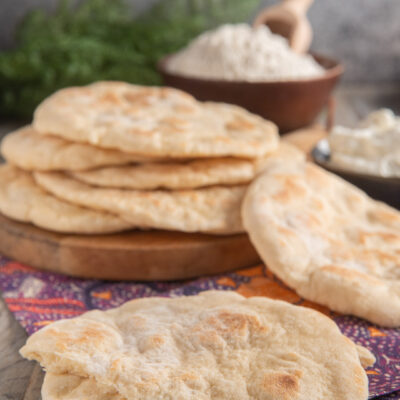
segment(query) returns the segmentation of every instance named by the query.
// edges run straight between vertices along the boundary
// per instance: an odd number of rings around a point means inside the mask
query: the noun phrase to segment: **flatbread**
[[[47,372],[44,378],[41,393],[42,400],[128,400],[116,390],[114,386],[102,384],[91,377],[82,377],[74,375],[64,374],[55,374]],[[361,346],[356,345],[356,349],[362,366],[366,368],[374,364],[376,360],[369,350]],[[220,396],[213,396],[209,395],[209,398],[223,399]],[[259,397],[255,396],[250,399],[264,398],[262,393]],[[287,399],[283,393],[283,397],[277,397],[277,399]],[[230,400],[230,397],[225,398]]]
[[[132,228],[132,224],[116,216],[106,212],[91,210],[65,202],[47,193],[36,184],[31,175],[10,165],[5,164],[0,166],[0,212],[6,216],[15,220],[23,222],[28,222],[42,228],[58,232],[88,234],[95,234],[116,232],[126,230]]]
[[[55,322],[32,335],[20,352],[23,357],[39,361],[49,374],[74,375],[91,379],[120,394],[123,399],[226,400],[286,399],[309,400],[336,399],[359,400],[368,398],[368,380],[360,362],[357,347],[343,335],[331,319],[313,310],[261,297],[246,298],[233,292],[223,291],[208,291],[196,296],[173,298],[148,298],[131,301],[118,308],[104,312],[95,310],[73,319]],[[84,399],[77,390],[75,400]],[[55,400],[54,396],[43,399]]]
[[[232,185],[246,183],[250,182],[254,177],[256,173],[256,167],[255,163],[249,160],[243,160],[231,158],[218,158],[214,159],[196,160],[185,163],[168,163],[164,164],[158,163],[132,165],[117,167],[102,168],[89,171],[83,171],[71,173],[70,176],[85,183],[101,187],[145,190],[162,188],[171,189],[190,189],[215,185]]]
[[[1,144],[1,153],[6,160],[14,165],[26,170],[60,170],[77,171],[90,169],[104,166],[121,165],[136,162],[144,163],[147,162],[161,161],[156,158],[143,157],[122,152],[117,150],[105,149],[82,143],[75,143],[53,135],[41,135],[34,131],[32,127],[27,126],[5,136]]]
[[[35,181],[46,190],[63,200],[82,206],[97,210],[108,211],[119,215],[124,219],[137,227],[146,228],[152,228],[190,232],[205,232],[227,234],[243,232],[240,213],[241,202],[247,186],[215,187],[193,190],[165,191],[146,191],[99,188],[80,182],[63,173],[49,172],[34,172]]]
[[[100,147],[118,149],[122,151],[146,156],[177,157],[213,157],[220,156],[261,157],[276,150],[279,142],[276,125],[237,106],[220,103],[199,103],[190,95],[176,89],[168,88],[138,86],[120,82],[99,82],[88,86],[67,88],[57,92],[41,103],[35,112],[33,125],[36,130],[42,133],[51,133],[72,141],[91,143]]]
[[[289,144],[281,143],[277,152],[269,156],[256,159],[222,158],[191,160],[187,162],[157,163],[140,164],[96,169],[89,171],[81,171],[70,174],[72,177],[86,183],[96,186],[114,188],[143,189],[156,189],[160,188],[175,189],[190,189],[215,185],[232,185],[249,183],[263,168],[266,161],[273,157],[282,157],[303,160],[305,155]]]
[[[363,192],[340,178],[310,163],[298,162],[275,163],[270,165],[250,186],[242,207],[243,222],[252,242],[268,268],[301,296],[339,312],[359,316],[379,325],[395,327],[400,325],[400,212],[370,198]]]

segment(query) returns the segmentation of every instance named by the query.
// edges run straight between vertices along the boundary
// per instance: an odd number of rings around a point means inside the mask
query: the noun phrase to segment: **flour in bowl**
[[[199,78],[239,81],[281,81],[314,78],[323,74],[325,70],[309,55],[296,53],[291,50],[286,39],[278,35],[273,34],[266,25],[253,28],[247,24],[236,24],[234,25],[224,25],[215,30],[205,32],[195,39],[185,48],[170,58],[167,63],[167,70],[172,73]]]

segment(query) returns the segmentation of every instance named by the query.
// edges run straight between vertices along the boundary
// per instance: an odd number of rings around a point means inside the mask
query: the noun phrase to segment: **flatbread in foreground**
[[[84,207],[111,212],[121,216],[125,220],[137,227],[144,228],[152,228],[190,232],[206,232],[220,234],[230,234],[243,232],[240,213],[241,202],[247,186],[213,187],[194,190],[165,191],[161,190],[155,191],[146,191],[100,188],[88,185],[74,179],[63,173],[49,172],[35,172],[34,177],[37,183],[52,194],[59,198]]]
[[[45,375],[41,392],[42,400],[128,400],[117,391],[113,385],[107,385],[103,383],[99,383],[94,377],[81,377],[76,375],[60,374],[55,374],[47,372]],[[366,348],[357,345],[356,348],[362,367],[369,367],[375,363],[375,357]],[[296,394],[289,390],[285,394],[284,390],[288,387],[283,384],[281,393],[273,391],[274,399],[287,399]],[[199,393],[199,398],[210,399],[231,399],[231,397],[220,397],[225,395],[218,392],[217,396],[212,396],[212,394],[205,394],[202,398]],[[255,395],[249,399],[253,400],[258,398],[263,399],[266,393],[260,392],[260,396]],[[281,382],[277,379],[278,386]]]
[[[393,208],[369,198],[365,193],[338,177],[310,163],[298,162],[273,162],[249,187],[242,206],[243,224],[259,254],[270,270],[303,297],[326,306],[335,311],[358,316],[380,325],[391,327],[400,326],[400,213]]]
[[[198,159],[185,162],[153,163],[131,165],[101,168],[89,171],[80,171],[69,174],[74,178],[89,184],[101,187],[145,190],[162,188],[171,189],[192,189],[216,185],[229,185],[246,184],[253,180],[256,175],[261,172],[266,162],[273,157],[303,160],[305,158],[304,154],[289,144],[281,143],[277,151],[266,157],[255,159],[221,158]]]
[[[34,114],[33,127],[40,133],[51,133],[72,141],[89,143],[100,147],[116,149],[126,152],[147,156],[175,157],[180,158],[231,156],[246,157],[261,157],[276,150],[278,146],[279,140],[276,125],[237,106],[220,103],[200,103],[190,95],[177,89],[139,86],[121,82],[99,82],[88,86],[63,89],[55,93],[39,105]]]
[[[96,382],[100,382],[103,388],[95,399],[102,400],[101,394],[106,390],[112,393],[113,388],[122,399],[152,400],[156,398],[183,400],[255,400],[259,399],[336,400],[366,400],[368,396],[368,383],[366,374],[361,365],[357,346],[343,335],[331,319],[313,310],[261,297],[246,298],[233,292],[221,291],[208,291],[196,296],[173,298],[148,298],[131,301],[118,308],[106,312],[92,311],[74,319],[55,322],[32,335],[20,352],[25,358],[38,360],[46,370],[54,384],[55,375],[79,376],[86,379],[80,380],[62,377],[75,392],[76,400],[85,399],[79,393],[79,386],[83,384],[82,391],[93,385],[92,393],[97,393]],[[55,400],[56,397],[44,396],[44,400]],[[73,398],[60,397],[56,400],[68,400]]]
[[[117,150],[105,149],[83,143],[75,143],[53,135],[42,135],[34,131],[32,127],[27,126],[9,134],[4,138],[1,144],[1,152],[4,158],[10,163],[20,168],[27,170],[41,170],[46,171],[57,170],[78,171],[85,170],[107,166],[121,165],[136,162],[144,163],[147,162],[161,161],[156,158],[142,157],[132,154],[124,153]]]
[[[115,215],[105,212],[93,210],[77,206],[61,200],[49,194],[37,185],[31,175],[27,172],[20,170],[15,167],[6,164],[0,166],[0,212],[10,218],[18,221],[31,223],[42,228],[58,232],[69,233],[90,234],[111,233],[131,229],[133,225]]]

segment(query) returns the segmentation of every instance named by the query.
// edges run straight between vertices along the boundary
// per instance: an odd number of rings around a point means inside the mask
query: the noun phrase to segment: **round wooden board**
[[[42,269],[77,277],[112,280],[176,280],[221,273],[256,264],[260,259],[246,234],[223,236],[162,231],[134,231],[118,234],[84,236],[60,234],[37,228],[32,225],[17,222],[0,215],[0,253],[22,263]]]

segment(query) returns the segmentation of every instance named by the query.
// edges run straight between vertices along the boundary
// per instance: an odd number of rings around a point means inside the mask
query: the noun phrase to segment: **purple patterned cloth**
[[[228,274],[180,282],[145,282],[110,282],[72,278],[57,274],[37,270],[0,256],[0,289],[11,312],[29,335],[55,320],[73,317],[92,309],[100,309],[104,310],[118,306],[131,299],[153,296],[176,296],[197,294],[201,291],[212,289],[225,290],[234,290],[246,296],[259,295],[285,300],[291,303],[316,309],[334,319],[344,334],[355,342],[368,348],[375,355],[377,362],[367,370],[369,381],[370,398],[389,399],[400,399],[400,329],[386,329],[378,327],[358,318],[334,314],[326,308],[302,299],[272,274],[265,266],[261,265],[241,270]]]

